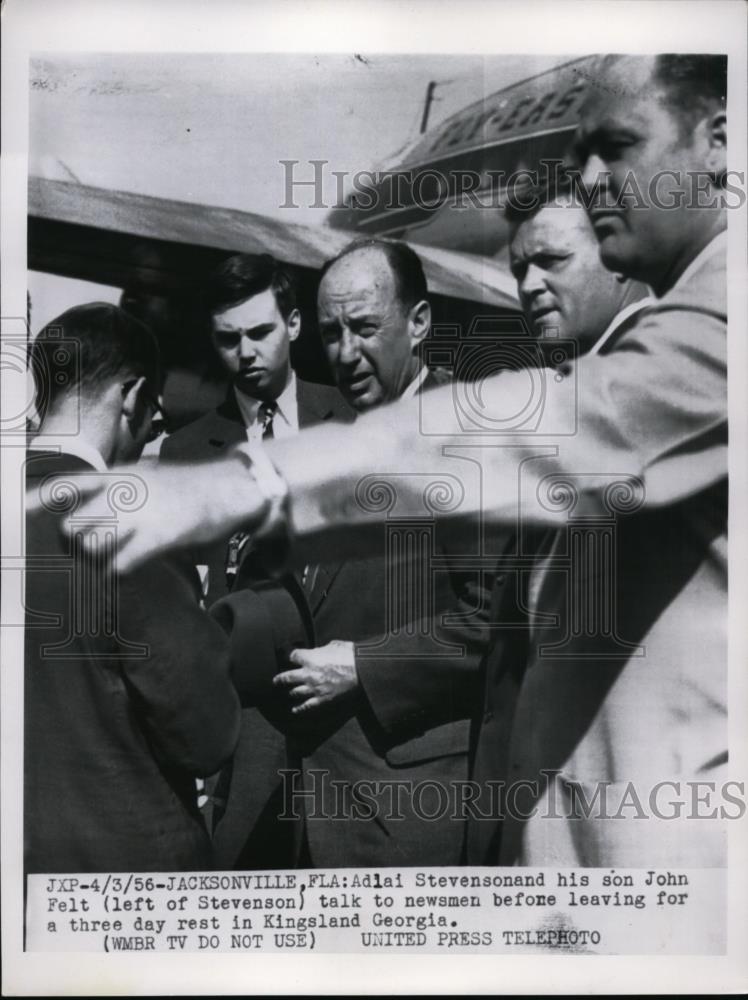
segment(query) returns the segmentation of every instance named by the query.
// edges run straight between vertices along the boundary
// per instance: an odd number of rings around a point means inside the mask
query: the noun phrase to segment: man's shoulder
[[[214,409],[176,430],[166,437],[163,442],[159,453],[161,458],[175,459],[183,456],[194,458],[196,448],[207,445],[207,440],[215,423],[217,415]]]
[[[717,251],[701,263],[688,277],[660,298],[647,299],[640,310],[634,312],[620,328],[603,354],[613,354],[617,350],[634,350],[650,354],[659,349],[681,352],[695,351],[700,355],[708,355],[723,364],[726,345],[725,337],[727,320],[726,301],[726,261],[724,252]]]
[[[655,301],[648,311],[665,313],[671,311],[710,313],[716,317],[726,319],[727,271],[726,248],[722,245],[716,251],[704,259],[694,271],[688,275],[687,280],[682,280],[660,299]]]
[[[203,455],[215,455],[215,446],[211,444],[211,440],[224,438],[230,421],[217,409],[213,409],[200,417],[178,429],[165,438],[158,456],[170,460],[197,460]]]

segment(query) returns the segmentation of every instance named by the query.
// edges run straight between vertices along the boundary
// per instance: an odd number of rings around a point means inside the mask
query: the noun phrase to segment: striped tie
[[[271,439],[274,437],[273,426],[273,420],[278,408],[277,402],[263,402],[260,406],[258,412],[258,421],[262,429],[262,439]]]

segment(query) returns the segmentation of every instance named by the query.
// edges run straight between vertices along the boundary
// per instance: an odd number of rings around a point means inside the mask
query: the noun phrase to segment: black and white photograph
[[[746,7],[736,2],[380,4],[153,3],[149,38],[141,39],[120,3],[73,3],[69,19],[36,1],[22,15],[6,0],[3,48],[3,943],[7,995],[147,993],[495,992],[541,990],[546,957],[566,991],[743,991],[748,977],[738,943],[746,925],[746,396]]]

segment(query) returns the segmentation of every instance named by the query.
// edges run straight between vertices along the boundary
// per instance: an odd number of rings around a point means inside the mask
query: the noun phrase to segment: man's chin
[[[358,412],[364,412],[378,405],[382,402],[381,396],[367,388],[365,391],[358,393],[349,392],[345,394],[346,399],[350,406]]]
[[[347,401],[352,408],[358,412],[364,412],[376,405],[376,403],[370,400],[367,393],[359,396],[348,396]]]
[[[234,380],[235,388],[250,397],[258,399],[265,398],[268,392],[268,386],[265,379],[253,377],[245,378],[240,377]]]

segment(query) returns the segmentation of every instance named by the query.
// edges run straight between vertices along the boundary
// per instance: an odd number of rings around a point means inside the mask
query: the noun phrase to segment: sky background
[[[429,130],[455,112],[499,89],[565,61],[565,57],[465,56],[214,54],[86,54],[46,56],[41,52],[30,61],[30,95],[29,174],[173,199],[246,210],[309,225],[323,225],[328,209],[312,208],[313,189],[297,189],[298,209],[285,208],[285,172],[280,160],[300,160],[298,177],[313,177],[309,159],[329,160],[330,170],[325,172],[325,202],[334,205],[336,185],[332,170],[353,172],[381,167],[418,136],[427,85],[433,79],[439,84],[429,120]],[[118,290],[31,273],[30,286],[33,306],[32,329],[38,328],[70,305],[93,298],[118,299]]]

